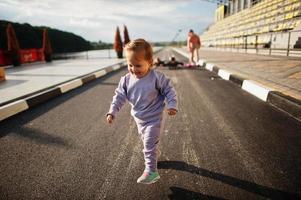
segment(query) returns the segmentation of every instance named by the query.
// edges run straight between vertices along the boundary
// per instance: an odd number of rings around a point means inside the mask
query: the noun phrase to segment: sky
[[[100,41],[113,43],[117,25],[123,32],[123,25],[126,25],[131,39],[139,38],[143,38],[149,41],[154,42],[178,40],[185,40],[189,29],[193,29],[196,33],[200,33],[210,24],[214,22],[214,12],[218,5],[200,0],[65,0],[0,0],[0,19],[21,23],[28,23],[34,26],[45,26],[73,33],[79,35],[89,41]]]

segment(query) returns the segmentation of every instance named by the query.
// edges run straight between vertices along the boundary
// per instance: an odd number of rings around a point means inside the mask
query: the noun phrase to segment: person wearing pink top
[[[199,36],[195,34],[193,30],[191,29],[188,34],[187,43],[187,47],[188,49],[190,54],[189,59],[189,65],[195,65],[196,63],[199,59],[199,53],[198,51],[201,46],[201,42]],[[194,59],[196,53],[196,62]]]

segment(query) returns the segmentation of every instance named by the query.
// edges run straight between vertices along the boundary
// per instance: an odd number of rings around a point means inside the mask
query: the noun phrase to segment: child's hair
[[[131,41],[125,45],[124,49],[127,51],[132,51],[137,52],[144,51],[144,55],[146,60],[151,61],[153,60],[153,51],[151,46],[146,40],[142,39],[136,39]]]

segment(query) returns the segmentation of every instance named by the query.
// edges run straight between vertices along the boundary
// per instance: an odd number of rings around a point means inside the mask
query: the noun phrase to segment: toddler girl
[[[118,111],[119,111],[126,101],[129,101],[131,108],[131,114],[136,122],[139,134],[143,142],[143,150],[145,162],[145,169],[142,175],[138,178],[137,183],[151,184],[157,181],[160,177],[157,170],[157,150],[162,122],[163,112],[165,105],[165,99],[167,104],[167,113],[174,116],[177,112],[177,98],[176,93],[169,79],[163,74],[152,69],[153,59],[153,53],[150,44],[143,39],[136,39],[126,44],[125,49],[129,73],[121,77],[119,84],[115,91],[115,96],[114,96],[108,113],[107,114],[107,122],[111,124],[114,120]]]

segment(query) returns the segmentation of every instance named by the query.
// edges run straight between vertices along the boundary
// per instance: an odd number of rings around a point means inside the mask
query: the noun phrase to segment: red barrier
[[[21,63],[28,63],[40,61],[45,61],[45,58],[43,49],[42,48],[40,49],[21,49],[20,51],[21,59]],[[12,58],[9,52],[4,50],[0,50],[0,66],[12,65]]]
[[[37,54],[35,49],[27,49],[25,50],[20,50],[21,58],[21,63],[28,63],[33,62],[37,60]]]
[[[40,61],[45,61],[45,56],[43,48],[39,49],[37,49],[37,60]]]
[[[27,49],[25,50],[21,50],[21,63],[27,63],[40,61],[44,61],[44,56],[43,49]]]
[[[8,50],[1,50],[0,48],[0,66],[10,65],[12,64],[15,66],[19,66],[20,64],[41,61],[51,62],[51,56],[52,50],[49,38],[47,29],[43,29],[43,45],[41,49],[20,49],[20,46],[14,30],[12,25],[9,23],[6,28],[7,42]]]

